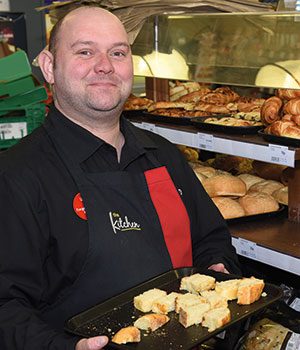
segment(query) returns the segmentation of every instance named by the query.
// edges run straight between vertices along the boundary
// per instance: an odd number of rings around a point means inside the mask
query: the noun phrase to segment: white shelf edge
[[[242,239],[243,242],[247,241],[252,248],[252,252],[245,250],[241,247],[241,238],[232,237],[232,245],[236,248],[237,254],[248,258],[280,269],[300,276],[300,259],[264,247],[256,244],[257,243],[249,241]]]
[[[288,147],[276,145],[271,145],[267,146],[237,141],[214,136],[210,136],[210,139],[203,142],[203,135],[210,135],[206,133],[199,132],[195,133],[172,129],[170,128],[158,126],[152,123],[138,122],[134,122],[133,124],[142,129],[150,130],[164,137],[173,143],[179,144],[220,153],[239,156],[253,159],[270,163],[285,165],[291,167],[295,167],[295,150],[289,150]]]

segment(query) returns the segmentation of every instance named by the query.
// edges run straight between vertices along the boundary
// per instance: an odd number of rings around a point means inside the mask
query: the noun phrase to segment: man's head
[[[56,24],[51,35],[49,50],[43,50],[39,56],[39,64],[47,81],[53,85],[55,102],[56,106],[64,113],[73,119],[90,116],[96,119],[100,114],[107,115],[115,112],[120,113],[123,105],[131,91],[133,74],[131,52],[126,31],[118,18],[100,7],[79,7],[70,12]]]

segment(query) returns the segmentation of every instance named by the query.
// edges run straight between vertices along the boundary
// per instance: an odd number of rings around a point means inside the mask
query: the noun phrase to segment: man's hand
[[[217,272],[220,272],[229,274],[229,272],[225,267],[223,263],[217,263],[219,264],[214,264],[209,267],[208,268],[208,269],[213,270]]]
[[[108,342],[108,338],[105,336],[96,336],[98,337],[87,338],[81,339],[81,340],[77,342],[75,349],[76,350],[98,350],[103,349],[103,348]]]

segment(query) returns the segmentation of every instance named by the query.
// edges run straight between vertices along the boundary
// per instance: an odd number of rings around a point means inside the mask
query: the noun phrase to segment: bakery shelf
[[[171,142],[214,152],[244,157],[266,162],[284,165],[291,167],[295,167],[295,161],[300,159],[300,149],[279,145],[271,144],[265,141],[259,135],[233,135],[215,132],[201,131],[193,126],[183,126],[159,123],[151,123],[138,120],[131,120],[137,126],[143,129],[150,130],[166,138]]]
[[[229,229],[232,236],[232,242],[236,249],[238,254],[240,255],[260,262],[295,274],[300,276],[300,224],[292,222],[284,217],[278,217],[271,220],[265,220],[252,222],[229,224]]]

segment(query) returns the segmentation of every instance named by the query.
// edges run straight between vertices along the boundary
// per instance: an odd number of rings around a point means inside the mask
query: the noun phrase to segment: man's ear
[[[45,49],[39,54],[38,59],[39,66],[42,72],[45,79],[49,84],[53,84],[54,82],[53,68],[54,62],[54,58],[51,52]]]

